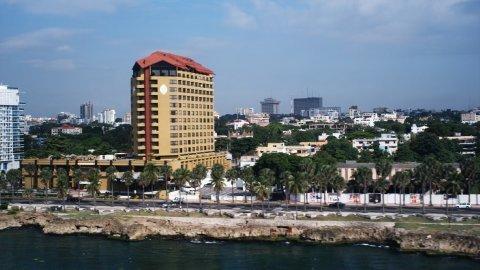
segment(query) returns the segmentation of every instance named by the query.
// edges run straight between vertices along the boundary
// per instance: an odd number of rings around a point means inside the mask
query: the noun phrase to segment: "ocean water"
[[[165,240],[156,238],[135,242],[107,239],[103,237],[81,235],[67,236],[44,235],[40,230],[31,228],[0,230],[0,269],[168,269],[342,269],[480,269],[480,262],[469,259],[450,256],[429,256],[418,253],[402,253],[387,247],[367,244],[331,246],[282,242],[245,242],[186,240]]]

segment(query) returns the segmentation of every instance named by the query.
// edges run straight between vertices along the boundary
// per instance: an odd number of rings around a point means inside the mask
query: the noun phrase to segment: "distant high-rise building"
[[[86,102],[80,106],[80,117],[83,121],[87,123],[92,122],[94,117],[93,110],[93,104],[90,102]]]
[[[295,98],[293,101],[294,113],[295,115],[304,116],[309,116],[308,114],[311,109],[319,109],[323,107],[322,97],[308,97],[306,98]]]
[[[0,162],[0,171],[7,171],[11,169],[19,168],[20,161],[23,157],[23,145],[22,132],[24,125],[23,118],[23,110],[18,88],[9,87],[5,85],[0,85]]]
[[[104,121],[99,121],[99,122],[107,124],[113,124],[115,123],[116,111],[113,109],[106,109],[102,111],[101,116],[102,114],[102,120]]]
[[[273,114],[278,114],[279,112],[279,107],[280,101],[276,100],[272,98],[267,98],[260,102],[261,104],[261,111],[262,113]]]
[[[353,105],[349,107],[348,114],[349,118],[353,119],[359,117],[360,115],[360,111],[357,105]]]

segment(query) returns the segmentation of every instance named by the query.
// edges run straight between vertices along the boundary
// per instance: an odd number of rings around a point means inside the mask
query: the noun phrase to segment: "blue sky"
[[[464,109],[480,105],[480,0],[323,0],[275,1],[271,0],[217,1],[79,0],[0,0],[0,82],[19,87],[23,90],[27,113],[35,115],[52,115],[60,111],[78,112],[80,103],[90,100],[94,102],[96,111],[111,107],[122,113],[129,110],[129,82],[134,61],[156,50],[163,50],[192,57],[216,72],[216,110],[222,113],[233,112],[236,107],[252,107],[259,109],[259,100],[270,96],[281,100],[281,112],[290,112],[290,98],[311,95],[323,96],[325,105],[347,107],[355,103],[365,110],[383,105],[395,108],[453,108]]]

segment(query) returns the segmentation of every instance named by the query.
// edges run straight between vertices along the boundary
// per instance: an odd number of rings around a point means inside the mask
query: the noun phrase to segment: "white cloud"
[[[16,5],[32,13],[39,14],[69,15],[75,15],[87,12],[94,12],[111,13],[116,11],[121,6],[129,4],[133,4],[137,1],[129,0],[33,0],[6,0],[5,2],[12,5]]]
[[[406,42],[418,39],[428,39],[433,36],[438,37],[439,33],[449,32],[453,29],[457,30],[466,24],[478,24],[479,18],[458,11],[457,5],[472,1],[473,0],[404,0],[400,1],[382,0],[307,0],[300,2],[283,2],[271,0],[252,0],[252,7],[248,14],[240,10],[239,25],[242,21],[241,17],[250,18],[244,21],[255,21],[259,29],[296,32],[311,35],[319,35],[344,39],[356,42],[374,42],[393,43]],[[445,33],[443,36],[448,37]]]
[[[79,30],[66,29],[60,28],[44,28],[36,31],[20,34],[19,35],[7,38],[0,42],[0,52],[29,49],[33,48],[46,47],[50,47],[55,45],[78,32]]]
[[[240,28],[251,28],[255,27],[256,23],[254,17],[248,14],[237,6],[232,4],[226,4],[227,14],[227,23],[233,26]]]
[[[36,59],[32,59],[30,60],[23,61],[23,62],[35,68],[37,68],[47,70],[62,70],[66,71],[75,69],[75,65],[72,59],[56,59],[50,60]]]

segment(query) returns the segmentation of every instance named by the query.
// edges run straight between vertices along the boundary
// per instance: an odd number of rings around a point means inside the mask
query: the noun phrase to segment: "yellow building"
[[[107,166],[114,166],[121,172],[128,170],[141,171],[147,162],[151,162],[158,166],[166,164],[172,166],[173,170],[181,167],[191,169],[200,162],[209,168],[217,163],[229,168],[231,165],[224,152],[215,152],[214,145],[214,88],[213,84],[214,72],[189,58],[158,51],[135,62],[131,82],[131,118],[133,130],[134,152],[138,155],[139,159],[125,159],[106,161],[93,158],[89,160],[77,159],[70,160],[28,159],[22,161],[23,168],[28,164],[35,165],[38,174],[42,167],[49,166],[55,171],[58,167],[63,167],[71,173],[73,167],[92,167],[99,168],[104,177]],[[38,176],[32,176],[24,169],[24,176],[29,180],[24,183],[26,187],[40,187]],[[106,189],[107,185],[106,181],[102,181],[102,189]]]

